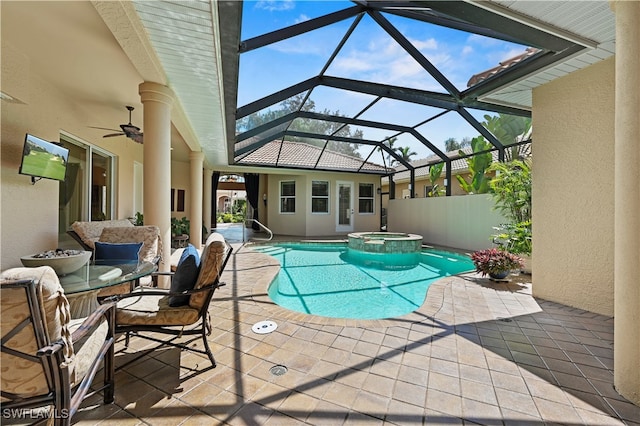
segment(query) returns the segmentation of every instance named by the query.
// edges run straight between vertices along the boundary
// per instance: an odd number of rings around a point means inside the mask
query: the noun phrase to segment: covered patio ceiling
[[[219,2],[229,164],[388,174],[393,163],[411,171],[414,167],[389,144],[392,139],[412,141],[420,158],[431,157],[422,167],[444,161],[449,171],[451,161],[459,157],[457,152],[446,153],[440,140],[435,139],[432,131],[439,122],[467,127],[472,137],[481,135],[503,156],[504,144],[481,123],[483,114],[502,114],[530,117],[530,84],[525,99],[513,87],[535,76],[539,84],[575,69],[570,60],[580,57],[581,67],[613,54],[613,42],[607,45],[586,37],[613,24],[602,3],[566,2],[579,4],[581,15],[593,19],[590,33],[585,25],[571,27],[577,34],[551,25],[566,22],[566,18],[578,8],[555,14],[546,2],[542,8],[539,2],[485,2],[481,4],[458,1],[330,1],[334,10],[288,25],[262,32],[248,18],[250,13],[263,13],[266,23],[273,17],[266,11],[253,11],[255,2]],[[424,46],[423,41],[408,33],[407,25],[420,25],[428,35],[436,26],[471,37],[508,44],[518,55],[470,75],[465,87],[437,65],[438,58]],[[368,49],[356,35],[361,30],[373,37],[373,31],[382,32],[401,50],[412,66],[418,66],[430,83],[423,84],[413,77],[401,85],[370,77],[373,73],[347,78],[339,74],[336,64],[349,49]],[[326,40],[321,31],[330,32],[334,35],[328,56],[316,73],[243,104],[237,103],[249,89],[248,80],[259,81],[262,87],[271,87],[270,61],[276,60],[271,54],[294,40],[298,49],[317,50],[316,44]],[[360,100],[359,106],[346,113],[328,105],[314,110],[316,96],[322,96],[322,90],[335,100],[339,97]],[[388,111],[393,108],[412,112],[413,121],[398,122]],[[295,67],[301,55],[289,54],[290,62],[279,62],[273,69]],[[523,12],[541,16],[544,9],[550,24],[535,20]],[[341,151],[350,161],[335,160]],[[563,2],[553,2],[558,9],[569,7]],[[249,74],[244,69],[261,69],[259,73]],[[317,147],[302,150],[300,143]],[[249,57],[251,53],[260,50],[266,53]],[[260,32],[246,38],[240,34]],[[345,151],[340,149],[341,144],[351,146]],[[370,113],[377,108],[378,114]]]

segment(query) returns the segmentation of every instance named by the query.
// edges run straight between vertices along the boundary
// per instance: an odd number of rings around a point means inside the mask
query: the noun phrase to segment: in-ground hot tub
[[[348,248],[351,249],[369,253],[393,253],[397,254],[406,253],[420,253],[422,246],[422,236],[414,234],[385,232],[362,232],[358,233],[352,233],[348,234]]]
[[[363,232],[348,234],[348,249],[346,254],[348,258],[357,263],[363,264],[367,266],[386,269],[394,268],[405,269],[415,267],[420,261],[422,245],[422,236],[413,234],[385,232]]]

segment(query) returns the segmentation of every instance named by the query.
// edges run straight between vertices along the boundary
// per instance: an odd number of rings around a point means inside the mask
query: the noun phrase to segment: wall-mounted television
[[[54,179],[52,180],[64,181],[65,179],[69,150],[62,146],[55,143],[46,141],[33,135],[27,133],[25,137],[20,168],[18,173],[31,176],[34,184],[39,178]]]

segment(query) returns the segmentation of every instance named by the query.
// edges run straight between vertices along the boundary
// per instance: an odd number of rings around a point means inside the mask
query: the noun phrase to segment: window
[[[176,210],[179,212],[184,212],[185,210],[185,190],[181,189],[177,189],[177,206]]]
[[[295,181],[281,181],[280,184],[280,213],[295,213]]]
[[[359,208],[358,212],[361,214],[374,214],[374,185],[369,183],[360,183],[359,185],[358,202]]]
[[[312,213],[320,213],[329,214],[329,181],[312,181],[312,197],[311,201],[312,209]]]
[[[75,221],[90,221],[108,220],[114,218],[115,209],[114,196],[115,157],[99,148],[81,142],[70,135],[64,133],[60,134],[60,141],[64,147],[69,149],[70,153],[67,165],[67,172],[65,181],[59,183],[59,234],[64,235],[71,224]]]
[[[433,189],[433,186],[429,185],[425,185],[424,188],[424,197],[431,197],[432,195],[431,193]]]

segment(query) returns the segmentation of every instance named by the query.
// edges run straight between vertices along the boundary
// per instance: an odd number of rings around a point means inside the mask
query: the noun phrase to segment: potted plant
[[[180,219],[173,217],[171,219],[171,233],[173,237],[178,237],[182,235],[189,235],[189,221],[185,216]]]
[[[492,278],[497,279],[503,279],[509,274],[511,270],[523,268],[523,259],[516,255],[497,248],[492,248],[476,251],[472,253],[471,258],[478,272],[482,274],[482,276],[488,275]]]

